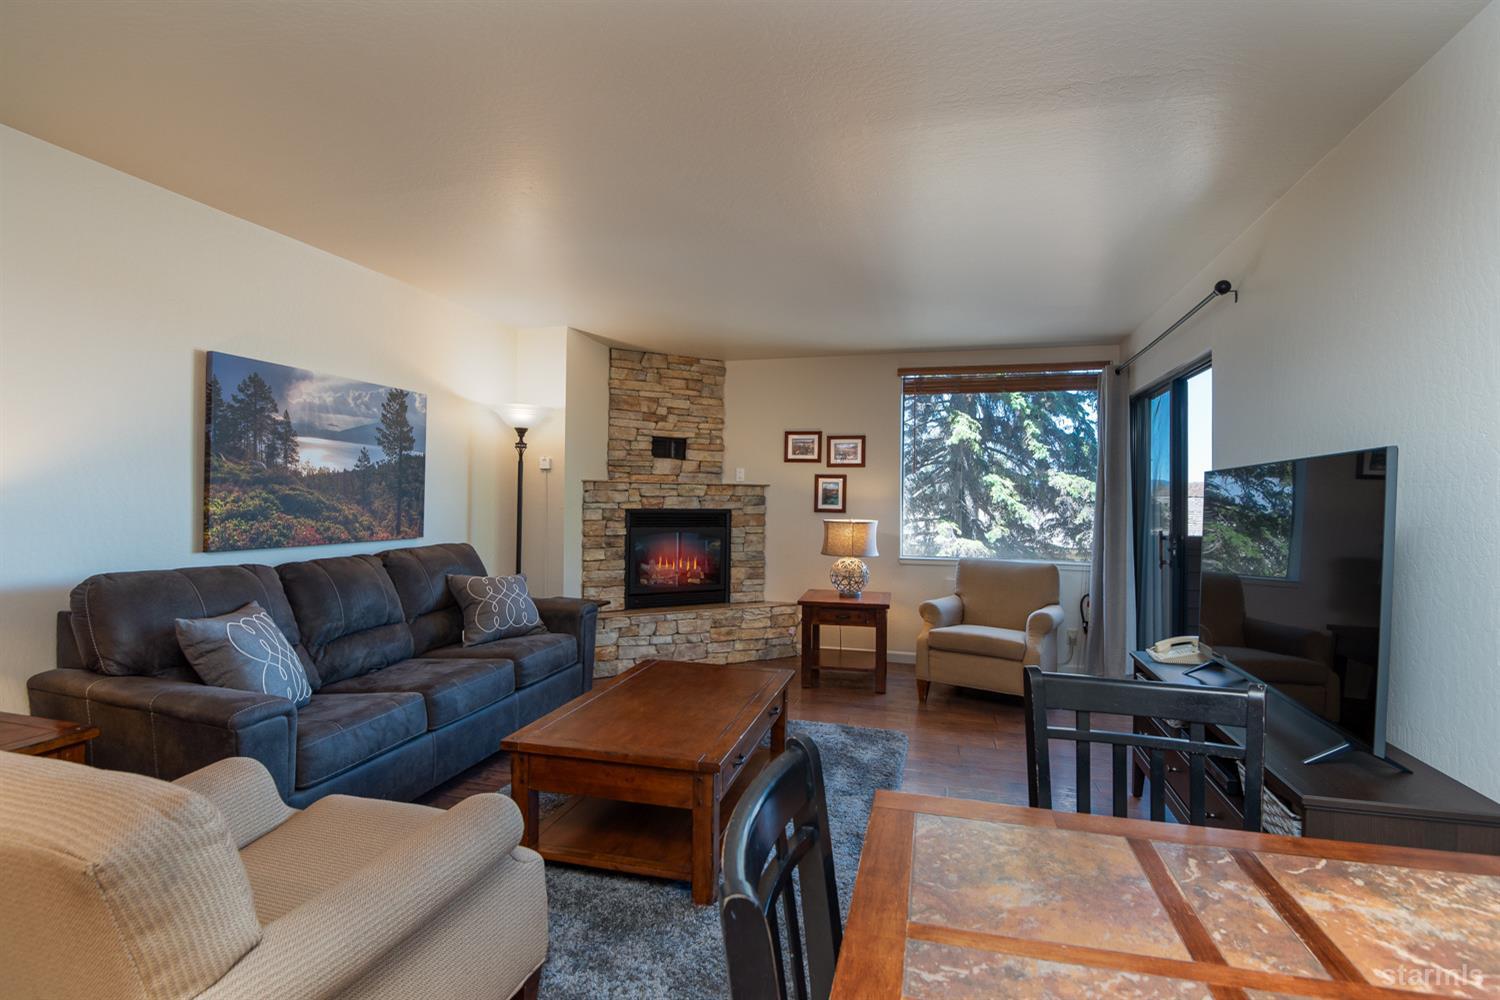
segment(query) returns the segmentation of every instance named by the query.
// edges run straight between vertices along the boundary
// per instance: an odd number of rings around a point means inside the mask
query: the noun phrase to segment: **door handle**
[[[1168,539],[1167,533],[1163,530],[1157,529],[1156,534],[1157,536],[1159,568],[1165,568],[1169,566],[1170,562]]]

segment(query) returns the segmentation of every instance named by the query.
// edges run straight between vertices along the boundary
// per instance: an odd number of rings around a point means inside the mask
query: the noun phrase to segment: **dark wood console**
[[[1366,754],[1356,753],[1312,766],[1301,761],[1342,741],[1338,731],[1300,708],[1274,688],[1267,688],[1266,788],[1301,825],[1304,836],[1371,843],[1500,855],[1500,805],[1394,746],[1388,746],[1388,756],[1411,770],[1406,775]],[[1239,828],[1243,802],[1236,773],[1209,767],[1208,825]],[[1158,663],[1143,652],[1131,654],[1136,677],[1172,683],[1195,683],[1184,675],[1190,667]],[[1186,778],[1185,768],[1168,761],[1166,799],[1174,815],[1187,815],[1185,779],[1179,791],[1172,777]],[[1169,734],[1165,720],[1136,719],[1136,731]],[[1229,682],[1228,672],[1215,666],[1197,675],[1208,684]],[[1138,795],[1145,773],[1143,761],[1137,757],[1132,790]],[[1239,733],[1217,733],[1218,738],[1239,739]]]

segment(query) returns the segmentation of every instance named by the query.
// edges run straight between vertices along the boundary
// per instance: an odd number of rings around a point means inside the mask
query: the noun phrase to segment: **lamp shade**
[[[876,536],[877,520],[857,519],[824,519],[823,555],[843,557],[877,557]]]
[[[513,402],[493,406],[494,411],[505,423],[514,428],[533,429],[540,425],[548,414],[548,408],[534,404]]]

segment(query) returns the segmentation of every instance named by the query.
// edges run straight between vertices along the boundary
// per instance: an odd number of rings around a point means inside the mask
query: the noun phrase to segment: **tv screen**
[[[1211,654],[1260,679],[1344,732],[1354,743],[1382,756],[1385,751],[1385,697],[1390,636],[1390,591],[1397,448],[1384,448],[1211,471],[1205,477],[1201,592],[1200,638]]]

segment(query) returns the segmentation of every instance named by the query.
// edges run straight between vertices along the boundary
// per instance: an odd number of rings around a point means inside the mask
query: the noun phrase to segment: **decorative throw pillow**
[[[463,612],[462,642],[465,647],[529,633],[541,625],[539,610],[529,595],[525,578],[521,575],[494,577],[448,575],[448,585]]]
[[[266,693],[286,698],[300,707],[310,702],[312,693],[306,673],[300,659],[270,615],[255,601],[231,613],[205,619],[176,619],[176,632],[179,645],[193,669],[206,684],[234,689]]]

